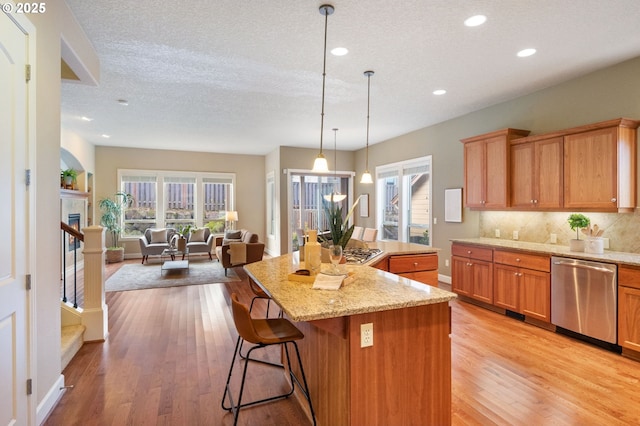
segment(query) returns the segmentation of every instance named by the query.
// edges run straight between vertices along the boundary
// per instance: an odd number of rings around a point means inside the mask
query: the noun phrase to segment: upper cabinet
[[[600,211],[632,211],[636,205],[636,166],[637,128],[640,122],[626,119],[617,119],[586,127],[583,131],[564,136],[564,206],[568,209],[578,209]]]
[[[547,209],[559,209],[563,207],[563,194],[562,190],[563,170],[562,164],[563,160],[563,137],[553,137],[552,138],[534,139],[525,138],[513,141],[510,147],[511,175],[511,207],[524,210]]]
[[[464,145],[465,195],[465,206],[472,208],[497,209],[509,207],[509,168],[508,152],[509,142],[513,139],[520,138],[529,134],[529,130],[509,129],[502,130],[461,140]]]
[[[636,208],[637,132],[640,121],[621,118],[541,135],[527,136],[527,131],[508,129],[462,140],[464,148],[466,206],[471,208],[482,209],[549,210],[620,212],[632,211]],[[519,133],[525,137],[512,136]]]

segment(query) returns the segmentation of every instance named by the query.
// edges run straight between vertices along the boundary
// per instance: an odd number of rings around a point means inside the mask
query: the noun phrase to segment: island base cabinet
[[[318,425],[354,425],[431,424],[446,425],[451,424],[451,371],[450,310],[448,302],[415,307],[355,315],[335,319],[295,323],[306,336],[299,343]],[[360,334],[361,324],[373,323],[373,347],[360,348]],[[303,396],[296,390],[296,395],[303,409],[309,409]],[[294,370],[299,378],[299,373],[294,365]]]

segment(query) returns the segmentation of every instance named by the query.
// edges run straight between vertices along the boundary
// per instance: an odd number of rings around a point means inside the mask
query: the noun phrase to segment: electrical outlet
[[[514,230],[513,233],[512,238],[513,236],[513,240],[518,240],[519,238],[519,232],[516,230]]]
[[[373,323],[364,323],[366,324],[361,324],[361,348],[373,346]]]
[[[602,238],[603,242],[603,247],[604,249],[608,249],[610,248],[609,245],[609,238]]]
[[[449,259],[445,259],[445,267],[449,267]]]
[[[501,234],[500,233],[500,229],[495,229],[495,236],[496,238],[500,238]]]
[[[551,233],[550,236],[550,243],[552,244],[556,244],[557,242],[557,234]]]
[[[437,217],[434,217],[433,219],[433,223],[434,225],[437,224]]]

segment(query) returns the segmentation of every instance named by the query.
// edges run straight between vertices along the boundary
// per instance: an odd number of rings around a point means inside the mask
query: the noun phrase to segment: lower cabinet
[[[550,257],[543,255],[528,254],[503,250],[494,250],[494,305],[549,323],[551,319],[550,306]]]
[[[623,349],[630,349],[640,354],[640,269],[620,265],[618,269],[618,343]]]
[[[493,257],[493,249],[455,244],[452,247],[452,258],[451,262],[452,270],[451,283],[453,292],[465,296],[487,303],[492,304],[494,300],[493,273],[493,265],[491,261]]]
[[[393,255],[388,258],[388,272],[396,274],[417,281],[434,286],[438,286],[438,257],[436,253],[431,254],[407,255]]]

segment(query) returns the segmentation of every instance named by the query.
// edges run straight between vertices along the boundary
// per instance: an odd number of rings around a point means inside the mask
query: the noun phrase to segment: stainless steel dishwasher
[[[552,260],[551,277],[551,323],[559,327],[586,336],[606,342],[616,344],[617,336],[617,268],[615,264],[611,264],[559,257],[553,256]]]

